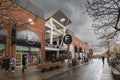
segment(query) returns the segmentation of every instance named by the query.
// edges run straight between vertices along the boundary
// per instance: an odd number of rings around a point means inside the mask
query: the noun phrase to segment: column
[[[59,36],[57,39],[57,48],[60,48],[58,47],[59,45]],[[60,55],[60,51],[57,51],[57,57],[61,56]]]
[[[53,44],[53,23],[51,18],[50,21],[51,26],[50,33],[50,44]]]

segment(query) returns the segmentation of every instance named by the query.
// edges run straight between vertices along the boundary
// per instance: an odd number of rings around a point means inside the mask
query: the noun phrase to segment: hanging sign
[[[66,44],[71,44],[72,40],[72,36],[70,34],[66,34],[63,39],[63,42]]]

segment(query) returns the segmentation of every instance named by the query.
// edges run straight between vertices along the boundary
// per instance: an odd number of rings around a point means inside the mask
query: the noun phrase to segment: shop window
[[[0,44],[0,61],[2,61],[5,56],[5,45],[4,44]]]

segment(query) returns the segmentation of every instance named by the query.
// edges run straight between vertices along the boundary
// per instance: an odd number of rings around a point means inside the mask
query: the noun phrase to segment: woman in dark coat
[[[5,57],[5,59],[3,61],[5,72],[8,72],[10,65],[9,67],[10,61],[11,60],[7,57]]]
[[[26,56],[23,56],[22,61],[22,71],[23,73],[26,68]]]
[[[105,57],[103,56],[102,55],[102,60],[104,66],[104,61]]]

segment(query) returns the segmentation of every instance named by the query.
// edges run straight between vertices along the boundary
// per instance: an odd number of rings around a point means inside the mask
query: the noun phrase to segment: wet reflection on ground
[[[49,80],[114,80],[112,76],[110,67],[109,67],[106,62],[104,66],[103,67],[101,59],[95,59],[91,61],[88,64],[80,66],[79,68],[74,68],[74,69],[64,73],[58,75],[48,79]],[[28,69],[29,70],[24,73],[21,72],[21,68],[16,68],[19,69],[15,71],[17,72],[12,73],[14,72],[4,72],[4,70],[0,69],[0,80],[43,80],[43,78],[47,77],[45,76],[53,75],[57,72],[63,70],[62,68],[57,70],[50,71],[43,73],[42,74],[40,70]]]
[[[50,79],[47,80],[114,80],[113,76],[112,75],[111,70],[107,63],[104,64],[106,65],[102,65],[101,59],[96,59],[92,60],[89,64],[81,66],[81,67],[70,71],[63,74],[57,76]]]

